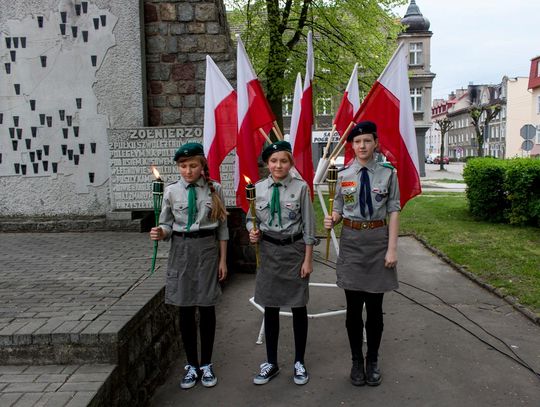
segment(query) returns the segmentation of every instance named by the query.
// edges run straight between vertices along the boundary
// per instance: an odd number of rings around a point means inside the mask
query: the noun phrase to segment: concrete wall
[[[139,1],[114,0],[73,1],[69,0],[0,0],[0,118],[0,216],[104,215],[109,209],[108,181],[109,177],[109,155],[107,141],[107,128],[141,126],[145,124],[144,67],[141,56],[141,14]]]

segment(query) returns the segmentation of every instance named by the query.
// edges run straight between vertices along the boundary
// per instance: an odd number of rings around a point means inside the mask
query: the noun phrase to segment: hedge
[[[478,219],[496,222],[508,222],[512,224],[540,226],[540,160],[527,158],[504,160],[489,158],[475,158],[468,161],[463,173],[467,188],[466,193],[471,214]]]

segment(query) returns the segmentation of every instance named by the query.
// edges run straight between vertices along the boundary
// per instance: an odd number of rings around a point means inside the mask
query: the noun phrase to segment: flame
[[[335,166],[335,160],[333,157],[330,161],[330,166]]]
[[[244,178],[247,184],[251,184],[252,183],[250,178],[245,175],[244,174]]]
[[[152,165],[150,168],[153,174],[156,179],[160,179],[160,174],[156,167]]]

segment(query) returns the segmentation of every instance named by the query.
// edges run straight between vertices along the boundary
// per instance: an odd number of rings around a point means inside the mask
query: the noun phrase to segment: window
[[[537,77],[540,77],[540,60],[538,60],[537,63]]]
[[[537,114],[540,114],[540,96],[537,96]]]
[[[282,106],[283,112],[283,116],[290,116],[292,115],[292,111],[293,101],[292,95],[285,95],[283,98],[283,108]]]
[[[423,45],[420,41],[420,43],[410,43],[409,46],[409,65],[421,65],[423,62],[423,58],[422,51]]]
[[[324,96],[320,96],[317,100],[317,114],[320,115],[331,115],[332,113],[332,100],[330,96],[322,95]]]
[[[420,88],[412,88],[411,91],[411,100],[413,111],[414,112],[420,112],[423,110],[422,103],[422,89]]]

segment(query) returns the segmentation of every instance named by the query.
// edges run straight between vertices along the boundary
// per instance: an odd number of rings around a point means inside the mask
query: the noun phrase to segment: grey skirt
[[[337,285],[341,288],[349,290],[363,291],[373,293],[384,293],[398,288],[397,271],[395,267],[391,268],[384,267],[385,257],[388,246],[388,226],[373,229],[357,230],[343,226],[341,235],[339,256],[337,263]]]
[[[219,248],[215,236],[211,236],[200,238],[185,238],[172,235],[171,244],[168,261],[167,276],[165,292],[165,303],[180,306],[212,306],[216,304],[221,294],[218,278]]]
[[[305,243],[301,240],[291,244],[283,246],[260,240],[260,264],[256,275],[255,302],[260,305],[266,307],[301,307],[306,306],[309,298],[309,277],[301,278],[300,274],[305,255]]]

